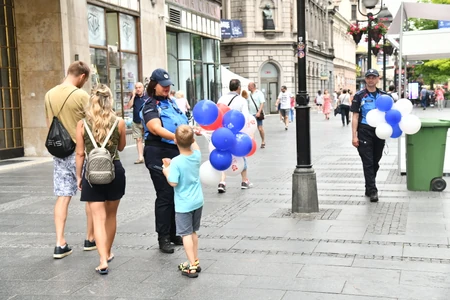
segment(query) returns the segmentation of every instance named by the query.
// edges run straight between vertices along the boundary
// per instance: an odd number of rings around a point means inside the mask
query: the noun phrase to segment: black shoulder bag
[[[56,157],[61,158],[67,157],[73,153],[75,149],[76,145],[68,132],[59,120],[58,117],[70,95],[78,89],[75,89],[68,95],[61,108],[59,112],[56,117],[51,106],[50,97],[49,100],[49,104],[53,115],[53,119],[49,129],[48,135],[46,139],[45,145],[49,153]]]
[[[238,95],[235,95],[230,101],[227,106],[230,106],[233,101]]]
[[[265,111],[261,110],[259,117],[255,117],[259,120],[264,120],[265,118],[264,112]],[[259,109],[256,104],[256,103],[252,97],[252,96],[253,95],[249,94],[251,98],[253,103],[254,103],[256,110],[257,113]]]

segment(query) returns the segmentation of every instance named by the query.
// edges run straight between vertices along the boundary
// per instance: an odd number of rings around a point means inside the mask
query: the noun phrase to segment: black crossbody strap
[[[256,110],[257,113],[259,109],[258,108],[255,101],[254,100],[252,96],[252,94],[250,94],[250,96],[255,106]]]
[[[227,106],[231,106],[230,105],[233,101],[238,95],[235,95],[230,101]]]
[[[56,116],[58,119],[58,117],[62,110],[65,105],[65,104],[70,96],[71,96],[71,94],[77,90],[79,89],[77,88],[75,89],[68,95],[63,104],[60,110]],[[55,115],[52,108],[50,99],[50,95],[49,97],[49,102],[50,108],[52,112],[53,115],[55,116]]]

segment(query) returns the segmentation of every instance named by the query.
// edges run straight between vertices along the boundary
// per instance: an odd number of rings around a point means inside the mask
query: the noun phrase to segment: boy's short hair
[[[194,141],[194,133],[191,127],[187,125],[182,125],[178,126],[175,132],[175,136],[177,145],[183,148],[189,148],[192,144]]]

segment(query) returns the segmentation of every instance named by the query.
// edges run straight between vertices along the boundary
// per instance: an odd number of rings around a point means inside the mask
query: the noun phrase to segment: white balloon
[[[215,169],[214,169],[209,160],[203,163],[200,167],[199,174],[200,172],[200,179],[203,184],[211,186],[217,186],[221,179],[221,172]]]
[[[406,134],[412,135],[416,133],[420,130],[421,126],[421,121],[416,115],[412,115],[411,114],[403,116],[399,124],[400,129]]]
[[[395,103],[394,102],[393,109],[399,110],[403,117],[411,113],[413,109],[413,106],[411,101],[407,99],[404,98],[400,99]]]
[[[392,126],[387,123],[381,123],[376,127],[375,132],[378,138],[382,139],[386,139],[390,137],[392,135],[393,131]]]
[[[210,141],[208,146],[210,154],[214,149],[216,149],[212,143],[212,141]]]
[[[244,162],[244,158],[242,157],[237,157],[233,156],[231,165],[228,169],[224,171],[227,176],[235,176],[239,175],[243,171],[245,163]]]
[[[256,118],[252,115],[248,114],[245,116],[246,122],[243,129],[242,128],[241,132],[248,134],[252,139],[257,128],[257,123]]]
[[[385,112],[383,112],[377,109],[373,109],[368,112],[366,116],[367,123],[372,127],[377,127],[379,124],[387,122],[385,120]]]

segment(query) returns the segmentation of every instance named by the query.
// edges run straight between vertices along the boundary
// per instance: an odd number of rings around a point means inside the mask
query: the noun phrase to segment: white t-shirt
[[[322,93],[321,95],[317,94],[316,97],[316,104],[323,104],[324,101]]]
[[[286,92],[280,92],[278,96],[278,98],[280,102],[280,109],[290,109],[291,107],[290,100],[292,96],[288,91],[284,91]]]
[[[342,93],[339,97],[340,104],[344,104],[345,105],[350,106],[350,95],[347,93],[343,94]]]
[[[179,99],[175,99],[175,101],[179,109],[184,113],[186,113],[187,109],[187,105],[188,103],[186,98],[177,98]]]
[[[233,109],[237,110],[241,112],[245,115],[249,114],[248,105],[248,104],[247,100],[235,92],[231,92],[225,95],[224,95],[219,99],[217,103],[221,103],[226,105]],[[232,101],[230,105],[229,104],[232,99]],[[235,97],[234,99],[232,98]]]

